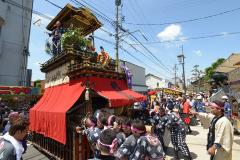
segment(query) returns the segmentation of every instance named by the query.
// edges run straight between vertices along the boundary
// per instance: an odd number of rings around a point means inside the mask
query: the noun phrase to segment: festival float
[[[41,71],[45,73],[45,91],[42,97],[33,108],[30,109],[30,127],[33,137],[32,141],[34,146],[56,159],[76,160],[83,159],[88,159],[91,152],[85,135],[77,134],[75,129],[88,114],[93,114],[97,109],[106,108],[112,114],[119,115],[126,114],[128,108],[132,106],[134,102],[146,101],[146,97],[129,89],[128,84],[128,79],[124,70],[116,72],[116,67],[115,60],[111,59],[101,46],[101,53],[95,52],[93,41],[93,32],[102,26],[101,22],[93,15],[89,9],[85,8],[75,8],[68,3],[47,26],[47,30],[52,32],[48,34],[52,37],[52,42],[46,45],[49,53],[52,53],[53,57],[46,62],[41,67]],[[56,33],[63,33],[60,37]]]

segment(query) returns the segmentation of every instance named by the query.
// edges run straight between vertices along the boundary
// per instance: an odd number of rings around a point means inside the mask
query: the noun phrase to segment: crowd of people
[[[114,159],[127,160],[125,159],[138,160],[152,159],[157,160],[165,159],[166,153],[168,146],[165,146],[164,139],[165,130],[169,130],[171,135],[171,142],[174,148],[176,158],[179,158],[179,150],[183,158],[188,160],[192,159],[188,146],[186,143],[186,134],[191,134],[190,121],[194,118],[200,120],[202,125],[208,123],[209,127],[209,131],[207,145],[207,151],[210,155],[210,159],[219,160],[224,156],[224,160],[231,160],[232,155],[233,133],[233,128],[229,118],[232,108],[224,95],[221,100],[216,100],[209,103],[207,97],[203,93],[197,95],[185,97],[176,97],[178,98],[168,97],[162,98],[158,100],[156,99],[151,103],[149,103],[147,108],[141,108],[140,103],[135,104],[135,109],[141,109],[134,115],[130,113],[128,116],[120,116],[112,115],[104,111],[99,111],[86,119],[85,128],[83,131],[81,127],[76,128],[77,132],[86,135],[92,150],[93,159],[109,160]],[[209,108],[212,113],[208,113]]]
[[[120,160],[161,160],[165,159],[168,147],[164,139],[164,134],[169,131],[176,158],[178,158],[179,154],[187,160],[192,159],[186,140],[186,135],[192,133],[190,126],[192,119],[198,119],[202,125],[209,125],[209,130],[207,142],[207,150],[211,160],[231,160],[232,156],[233,134],[233,127],[230,118],[238,116],[239,108],[234,108],[232,103],[229,102],[226,96],[222,96],[222,100],[217,100],[210,102],[204,94],[199,94],[194,96],[182,97],[174,97],[166,96],[162,98],[155,99],[150,103],[135,103],[134,108],[130,109],[126,116],[117,116],[110,113],[103,109],[97,110],[94,114],[87,117],[84,121],[83,127],[76,127],[76,132],[80,134],[85,134],[89,142],[92,153],[92,159],[101,160],[109,160],[113,159]],[[27,147],[28,116],[25,112],[20,113],[15,111],[10,111],[7,117],[8,121],[3,127],[3,139],[0,140],[0,159],[7,160],[15,159],[20,160]]]

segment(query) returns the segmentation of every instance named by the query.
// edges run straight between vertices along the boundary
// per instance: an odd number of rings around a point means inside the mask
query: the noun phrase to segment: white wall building
[[[146,69],[142,67],[126,61],[121,61],[121,63],[128,67],[132,74],[133,74],[132,81],[132,90],[137,91],[135,92],[146,93],[148,89],[146,85],[145,70]]]
[[[32,11],[33,4],[33,0],[1,0],[0,3],[0,85],[17,86],[27,86],[27,78],[29,82],[29,80],[27,68],[27,64],[29,53],[29,41],[31,25]]]
[[[146,85],[147,85],[149,90],[153,90],[159,88],[166,88],[170,87],[167,85],[169,85],[169,81],[161,78],[149,73],[150,74],[148,74],[144,77],[146,77]]]

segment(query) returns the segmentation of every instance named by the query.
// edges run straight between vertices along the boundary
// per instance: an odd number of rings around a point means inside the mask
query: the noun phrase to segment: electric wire
[[[152,44],[165,43],[176,42],[189,40],[193,40],[206,39],[211,38],[222,37],[227,36],[240,34],[240,31],[235,31],[237,32],[229,32],[217,34],[207,35],[206,36],[192,37],[188,38],[180,39],[165,41],[159,41],[147,42],[142,43],[144,44]],[[131,44],[134,45],[143,45],[140,43],[134,43],[136,44]]]
[[[238,11],[240,10],[240,7],[234,9],[228,10],[214,14],[210,15],[197,18],[190,19],[186,20],[182,20],[169,22],[157,23],[136,23],[126,22],[126,24],[134,25],[143,26],[160,26],[164,25],[177,24],[186,23],[196,21],[198,21],[211,18],[225,14],[226,14]]]
[[[151,69],[163,76],[167,77],[165,78],[171,78],[169,77],[165,75],[164,75],[160,72],[154,68],[147,64],[143,61],[137,57],[135,56],[127,50],[121,46],[119,46],[120,49],[125,52],[129,55],[134,59],[143,64],[150,69]],[[110,44],[114,46],[116,44],[112,42],[104,39],[103,38],[96,36],[92,36],[95,38]]]
[[[119,25],[119,29],[123,31],[124,32],[130,33],[128,34],[131,35],[144,49],[157,61],[162,65],[162,69],[166,70],[167,72],[171,73],[172,71],[161,62],[152,52],[137,39],[132,33],[124,29],[120,26]],[[113,24],[113,26],[116,26],[113,20],[113,22],[111,20],[111,18],[110,18],[105,15],[101,15],[102,17],[106,17],[105,18],[109,23],[109,20],[111,24]],[[76,2],[74,3],[85,7],[88,7],[77,0],[71,0],[69,1]],[[99,13],[96,13],[96,11],[101,13],[100,14],[103,12],[99,11],[94,7],[93,9],[96,10],[93,12],[99,15]]]

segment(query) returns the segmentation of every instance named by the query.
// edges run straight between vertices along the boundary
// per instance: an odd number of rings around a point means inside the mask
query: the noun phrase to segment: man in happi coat
[[[168,119],[166,124],[165,124],[168,129],[169,127],[171,134],[171,141],[174,147],[176,156],[178,159],[178,150],[180,150],[184,156],[184,158],[188,160],[192,160],[192,158],[190,154],[189,149],[186,143],[186,131],[187,133],[184,122],[181,119],[179,115],[174,113],[175,112],[172,112],[168,114],[167,119]]]
[[[152,126],[154,126],[154,132],[157,136],[161,143],[164,151],[166,151],[167,148],[166,147],[164,143],[163,136],[164,138],[165,128],[166,124],[168,120],[168,115],[166,113],[164,108],[162,107],[160,107],[159,110],[158,114],[155,116],[154,117],[153,121]]]
[[[231,123],[228,119],[228,118],[224,116],[224,102],[216,100],[209,104],[212,110],[212,114],[208,113],[198,113],[196,112],[192,113],[198,115],[201,121],[203,120],[208,121],[209,125],[210,124],[208,136],[208,141],[207,148],[208,154],[210,154],[211,155],[210,160],[232,160],[232,148],[234,135],[233,132],[233,128]]]
[[[158,138],[153,135],[149,134],[145,134],[147,135],[142,136],[138,139],[136,147],[131,157],[132,160],[143,160],[150,159],[163,160],[165,156],[165,154],[163,150],[162,145]]]

